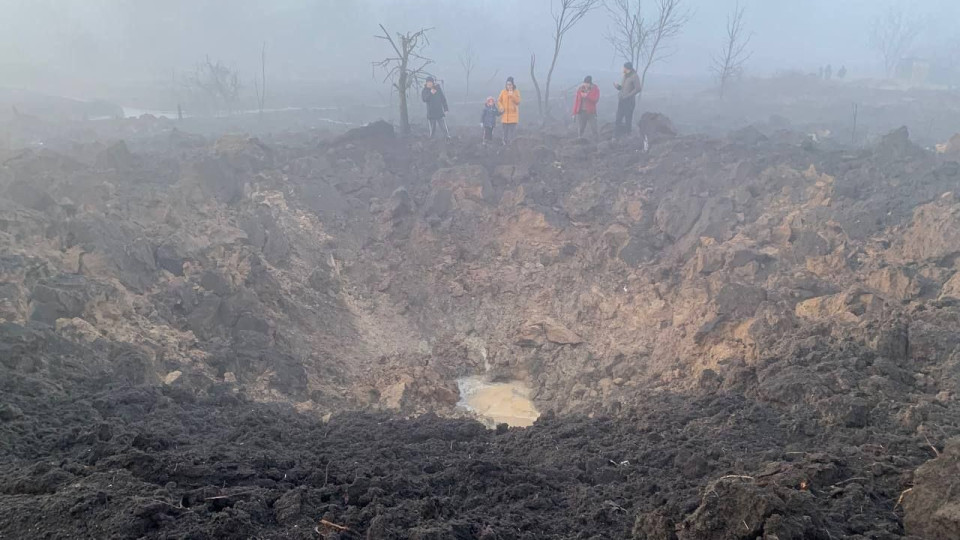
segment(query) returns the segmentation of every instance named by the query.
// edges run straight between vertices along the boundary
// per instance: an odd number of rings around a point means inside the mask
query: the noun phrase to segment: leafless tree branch
[[[728,17],[724,45],[722,51],[713,60],[712,69],[718,80],[720,97],[723,98],[729,83],[741,76],[745,64],[752,54],[748,49],[752,36],[746,33],[743,21],[746,8],[737,3],[735,9]]]
[[[471,76],[476,66],[477,56],[472,43],[468,43],[462,52],[458,57],[460,64],[464,71],[465,75],[465,99],[469,99],[470,85]]]
[[[899,62],[907,53],[922,30],[922,26],[917,19],[912,18],[907,14],[904,6],[891,6],[874,20],[871,29],[870,44],[881,56],[887,76],[891,76],[896,68]]]
[[[626,61],[632,62],[635,66],[639,66],[641,52],[646,39],[647,26],[641,10],[642,0],[607,0],[604,6],[613,22],[613,27],[607,29],[605,37],[614,49],[616,54]]]
[[[566,34],[574,27],[589,13],[601,5],[602,0],[551,0],[551,15],[554,21],[552,38],[554,45],[552,59],[547,74],[542,98],[538,89],[538,106],[545,121],[550,115],[550,89],[553,75]],[[531,75],[533,75],[534,60],[532,57],[531,66]]]
[[[228,114],[233,112],[235,103],[239,98],[242,87],[239,71],[228,67],[219,60],[214,63],[208,55],[203,62],[198,63],[194,71],[185,77],[184,85],[191,92],[203,95],[213,107],[219,108],[222,104]]]
[[[265,105],[266,95],[266,72],[265,68],[266,64],[266,43],[264,40],[261,51],[261,76],[259,80],[255,78],[254,80],[254,84],[260,118],[262,117]]]
[[[533,52],[530,59],[530,76],[536,92],[537,98],[538,112],[542,119],[544,115],[543,104],[543,99],[540,86],[535,74],[536,56]]]
[[[652,66],[670,56],[669,43],[680,34],[690,19],[691,13],[682,4],[683,0],[655,0],[656,12],[650,19],[643,15],[643,0],[607,0],[606,8],[613,22],[613,26],[607,30],[606,38],[613,47],[616,53],[626,61],[630,61],[638,71],[641,81],[641,95],[644,88],[649,71]]]
[[[428,33],[432,28],[423,28],[416,32],[396,33],[396,39],[392,37],[386,28],[380,23],[382,34],[378,34],[373,37],[388,42],[396,56],[389,56],[382,60],[371,62],[375,72],[379,69],[385,73],[384,82],[390,82],[392,87],[396,92],[399,98],[401,133],[410,134],[410,127],[408,109],[408,92],[412,87],[420,85],[421,80],[430,75],[425,69],[433,63],[432,59],[423,56],[423,50],[429,43]]]

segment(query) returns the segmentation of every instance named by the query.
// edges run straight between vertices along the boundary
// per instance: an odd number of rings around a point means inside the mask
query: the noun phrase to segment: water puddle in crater
[[[528,386],[518,381],[499,383],[492,383],[482,376],[472,376],[458,379],[457,382],[461,397],[457,407],[475,412],[485,424],[492,428],[499,423],[506,423],[512,426],[527,427],[533,424],[540,414],[537,410],[530,397],[532,392]]]

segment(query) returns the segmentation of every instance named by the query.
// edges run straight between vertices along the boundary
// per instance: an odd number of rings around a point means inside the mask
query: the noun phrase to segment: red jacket
[[[597,103],[600,97],[599,85],[593,84],[591,89],[584,98],[581,94],[579,86],[577,90],[573,111],[573,115],[576,115],[581,112],[592,114],[597,114]]]

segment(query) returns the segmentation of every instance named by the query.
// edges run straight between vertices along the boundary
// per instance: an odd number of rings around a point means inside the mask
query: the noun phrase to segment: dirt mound
[[[960,537],[960,499],[957,494],[958,471],[960,471],[960,438],[948,441],[943,451],[934,459],[920,467],[915,473],[913,487],[905,491],[901,497],[904,510],[904,520],[906,532],[913,537],[943,540]]]
[[[368,140],[376,140],[393,139],[395,136],[394,126],[387,122],[380,120],[358,128],[354,128],[350,130],[345,134],[337,138],[336,142],[340,144]]]
[[[802,137],[766,137],[748,129],[721,140],[670,135],[640,153],[634,139],[589,146],[531,133],[506,150],[475,142],[396,139],[389,124],[373,124],[325,142],[287,136],[282,143],[235,135],[209,142],[170,131],[140,142],[80,145],[69,151],[22,152],[0,167],[0,302],[5,455],[19,460],[1,490],[22,521],[3,521],[3,531],[47,526],[37,505],[88,516],[74,486],[95,471],[124,478],[119,496],[97,482],[87,501],[97,517],[64,521],[65,532],[106,523],[121,535],[229,535],[252,526],[274,536],[311,531],[318,518],[387,537],[532,537],[656,535],[683,538],[773,534],[783,538],[904,535],[895,500],[910,486],[910,472],[933,456],[930,446],[960,434],[957,242],[956,164],[917,148],[902,129],[867,151],[802,147]],[[522,383],[544,418],[528,432],[486,433],[470,422],[429,419],[396,423],[375,446],[384,417],[347,415],[326,426],[316,419],[338,411],[459,414],[457,380],[472,376]],[[423,459],[401,449],[408,430],[426,430]],[[343,430],[331,446],[315,446],[326,429]],[[282,420],[243,424],[244,411]],[[668,119],[649,117],[658,134],[668,135]],[[311,481],[289,480],[291,459]]]
[[[662,114],[658,113],[644,112],[638,123],[638,129],[641,137],[646,137],[651,142],[677,137],[678,133],[670,118]]]

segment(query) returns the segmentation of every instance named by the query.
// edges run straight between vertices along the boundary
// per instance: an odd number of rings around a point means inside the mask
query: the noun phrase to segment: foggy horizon
[[[122,2],[118,0],[58,1],[6,0],[8,29],[1,38],[0,71],[5,86],[82,99],[121,99],[169,106],[174,100],[165,98],[163,89],[207,57],[238,70],[247,94],[253,94],[251,82],[258,72],[261,45],[267,43],[267,81],[280,88],[301,83],[318,83],[335,89],[339,84],[362,85],[362,90],[389,99],[389,88],[370,64],[386,55],[385,43],[374,38],[381,22],[393,33],[432,27],[426,55],[436,61],[429,69],[450,86],[460,85],[464,74],[457,58],[470,43],[478,56],[472,92],[478,98],[499,90],[507,75],[515,76],[521,88],[529,85],[529,56],[536,52],[539,72],[545,73],[551,50],[549,0],[511,4],[503,0],[457,2],[450,0],[364,0],[348,3],[282,0],[268,4],[246,0],[238,2]],[[745,76],[764,76],[788,71],[815,72],[822,65],[847,66],[851,78],[881,77],[883,71],[877,54],[869,45],[870,24],[892,3],[851,0],[840,6],[827,0],[799,3],[780,0],[772,2],[742,2],[753,53],[745,67]],[[734,9],[735,1],[684,0],[691,17],[679,37],[670,44],[670,56],[651,70],[648,90],[656,94],[659,85],[709,84],[711,59],[721,47],[727,15]],[[555,89],[589,73],[600,79],[605,89],[618,72],[619,60],[604,37],[611,20],[602,7],[589,14],[567,37],[558,61]],[[909,54],[928,59],[949,54],[958,45],[948,21],[960,18],[960,5],[946,0],[926,0],[909,4],[908,12],[925,25]],[[644,2],[648,15],[654,2]],[[317,95],[314,102],[322,104],[325,96]]]

